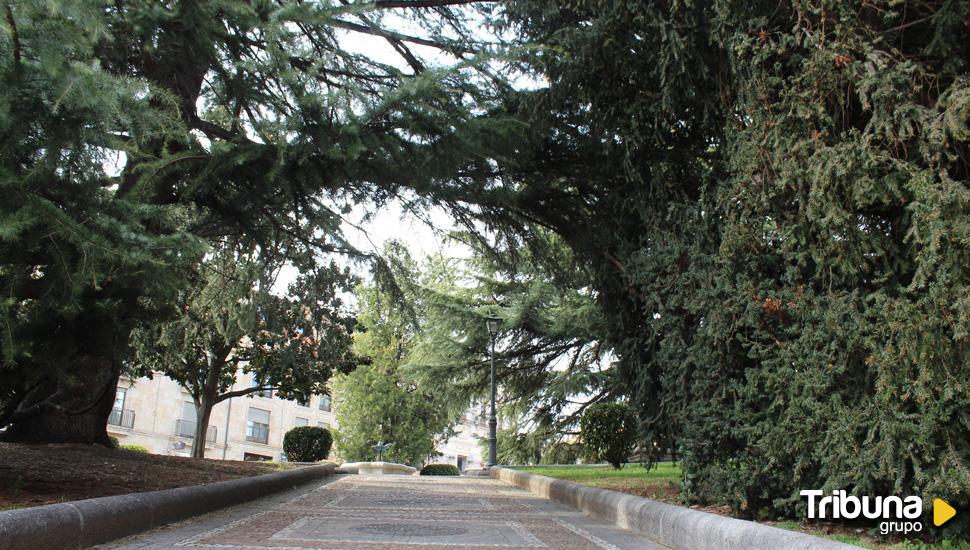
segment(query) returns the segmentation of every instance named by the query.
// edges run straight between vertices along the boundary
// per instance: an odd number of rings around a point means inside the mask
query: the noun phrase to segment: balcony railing
[[[176,420],[176,435],[180,437],[189,438],[194,438],[197,425],[197,422],[185,420]],[[217,430],[216,426],[209,425],[206,434],[206,442],[212,444],[216,443],[217,435]]]
[[[266,444],[268,441],[269,426],[265,424],[253,422],[248,422],[247,425],[246,436],[246,440]]]
[[[107,424],[126,428],[133,428],[135,414],[133,410],[129,409],[123,409],[113,408],[108,419]]]

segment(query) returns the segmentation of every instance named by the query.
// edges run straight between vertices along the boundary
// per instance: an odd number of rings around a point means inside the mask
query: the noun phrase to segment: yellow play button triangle
[[[953,507],[943,500],[936,497],[933,502],[933,522],[935,526],[939,527],[955,516],[956,511]]]

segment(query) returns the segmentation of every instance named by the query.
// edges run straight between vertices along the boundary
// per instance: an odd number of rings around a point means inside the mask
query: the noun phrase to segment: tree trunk
[[[192,456],[196,458],[204,458],[208,424],[212,409],[219,400],[219,382],[224,371],[227,367],[226,360],[232,349],[232,345],[223,342],[223,345],[208,350],[205,377],[200,388],[193,394],[196,407],[196,427],[192,450]]]
[[[33,389],[18,406],[10,425],[0,438],[5,441],[29,443],[74,443],[111,445],[106,430],[107,421],[113,407],[118,379],[122,370],[123,358],[118,350],[125,350],[132,326],[114,320],[109,313],[92,308],[64,324],[61,345],[77,347],[73,361],[52,370],[54,374]]]
[[[204,458],[207,434],[209,422],[214,401],[210,396],[203,396],[200,400],[196,402],[196,423],[195,436],[193,442],[191,456],[197,458]]]

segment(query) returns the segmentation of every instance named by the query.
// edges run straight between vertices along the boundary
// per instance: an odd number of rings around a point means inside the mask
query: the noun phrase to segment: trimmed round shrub
[[[120,443],[117,437],[109,435],[108,438],[109,443],[108,447],[112,449],[117,449],[120,447]]]
[[[588,408],[581,420],[581,432],[583,451],[585,457],[594,461],[606,461],[616,469],[621,469],[633,451],[638,440],[638,420],[633,408],[624,403],[597,403]]]
[[[424,466],[420,472],[420,475],[425,476],[456,476],[460,475],[460,472],[456,466],[451,464],[431,464]]]
[[[333,441],[330,431],[325,428],[309,426],[299,426],[288,431],[283,437],[283,448],[289,461],[298,462],[315,462],[325,459],[329,455]]]
[[[133,444],[127,444],[125,445],[120,445],[119,449],[134,452],[146,454],[150,453],[149,449],[141,445]]]

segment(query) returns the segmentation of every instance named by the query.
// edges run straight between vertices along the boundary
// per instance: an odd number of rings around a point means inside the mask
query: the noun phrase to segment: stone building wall
[[[215,437],[206,446],[206,458],[235,460],[260,459],[280,461],[282,457],[282,438],[287,431],[304,422],[309,426],[336,427],[333,413],[320,407],[321,400],[330,401],[326,396],[312,396],[306,407],[294,401],[253,395],[224,400],[213,408],[209,423]],[[140,445],[157,455],[190,456],[193,429],[187,423],[194,419],[191,396],[173,380],[161,374],[155,374],[153,378],[120,379],[115,411],[107,427],[109,435],[117,437],[120,443]],[[479,437],[487,438],[487,426],[482,417],[469,413],[456,428],[457,434],[439,447],[439,456],[435,461],[471,468],[481,467],[483,460],[478,441]],[[251,408],[269,412],[269,425],[266,444],[253,440],[254,432],[246,430]],[[251,386],[251,377],[240,372],[232,389],[242,389]]]

